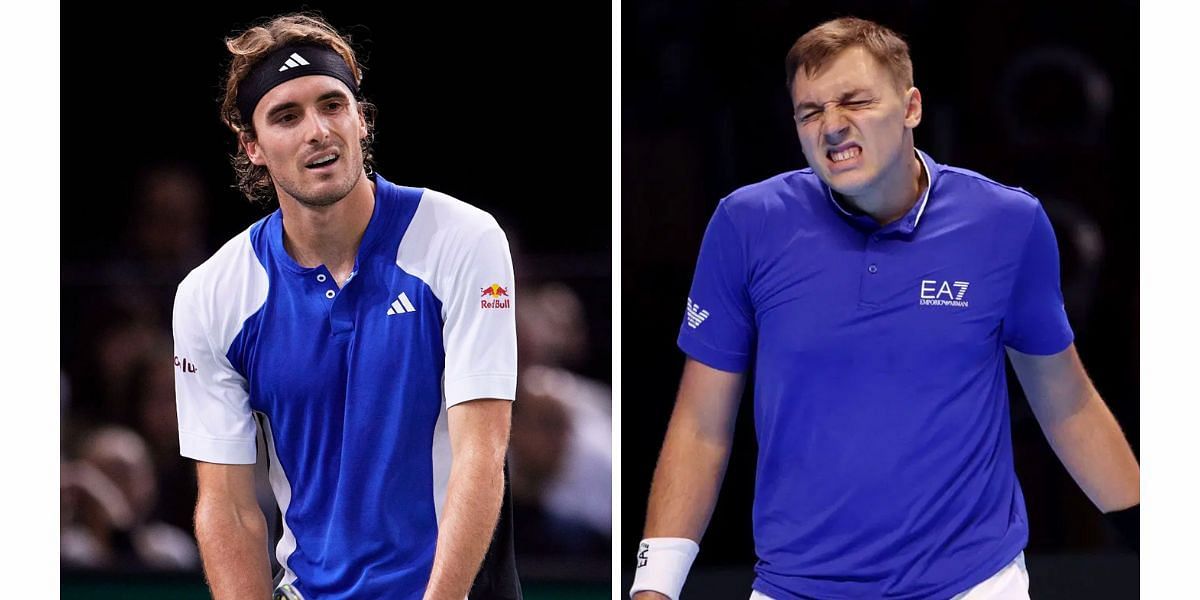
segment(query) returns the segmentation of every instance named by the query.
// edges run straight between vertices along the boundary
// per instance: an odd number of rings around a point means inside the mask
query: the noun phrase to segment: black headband
[[[343,57],[327,46],[311,44],[294,44],[279,48],[258,63],[237,87],[237,104],[243,125],[250,128],[254,110],[261,99],[273,88],[291,79],[309,75],[327,75],[344,82],[353,95],[357,96],[358,90],[357,82]]]

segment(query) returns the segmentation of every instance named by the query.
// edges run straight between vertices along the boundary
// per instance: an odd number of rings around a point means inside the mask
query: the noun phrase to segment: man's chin
[[[844,196],[855,196],[860,194],[868,187],[867,182],[863,181],[858,173],[846,173],[832,174],[824,173],[823,181],[835,192]]]
[[[331,206],[337,203],[350,194],[358,182],[358,177],[338,182],[330,181],[320,181],[307,186],[299,186],[306,189],[289,190],[289,194],[304,206],[315,208]]]
[[[322,208],[334,205],[343,199],[346,195],[334,196],[324,196],[304,197],[296,196],[296,200],[301,204],[310,208]]]
[[[353,188],[353,182],[349,185],[344,185],[333,188],[329,186],[314,186],[314,188],[326,188],[305,190],[300,193],[291,193],[290,195],[294,198],[302,205],[312,208],[318,208],[331,206],[339,202],[347,196]]]

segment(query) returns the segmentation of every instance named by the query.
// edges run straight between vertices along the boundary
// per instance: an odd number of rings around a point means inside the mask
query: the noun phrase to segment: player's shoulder
[[[723,198],[718,205],[718,212],[723,212],[735,223],[758,223],[775,215],[780,215],[790,208],[798,206],[811,206],[814,201],[818,201],[825,192],[817,175],[809,168],[798,170],[788,171],[754,183],[738,188]]]
[[[477,264],[482,257],[498,254],[508,255],[508,239],[493,216],[486,211],[445,193],[428,188],[408,188],[420,190],[420,198],[411,219],[404,228],[396,252],[395,263],[408,273],[430,284],[439,282],[443,285],[469,273],[472,265]]]
[[[980,208],[987,208],[1022,215],[1030,214],[1040,206],[1039,200],[1031,193],[1021,187],[1004,184],[970,169],[946,165],[938,165],[938,178],[934,192],[949,193],[963,198]]]
[[[376,172],[373,177],[377,187],[377,198],[389,206],[392,223],[405,223],[401,227],[404,239],[419,238],[424,240],[465,235],[477,235],[492,229],[500,230],[497,220],[486,211],[451,195],[428,187],[414,187],[395,184]]]
[[[217,292],[237,292],[259,287],[265,288],[267,276],[266,271],[254,249],[253,235],[270,217],[264,218],[243,230],[228,240],[205,261],[188,273],[177,288],[177,304],[181,299],[193,303],[203,302],[228,295]]]
[[[428,188],[424,188],[413,222],[414,226],[425,228],[434,228],[444,233],[463,235],[478,235],[491,230],[500,230],[500,225],[491,213],[448,194]]]

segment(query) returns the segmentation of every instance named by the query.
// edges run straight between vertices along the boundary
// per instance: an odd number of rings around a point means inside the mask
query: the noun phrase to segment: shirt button
[[[878,270],[877,266],[874,264],[872,264],[868,266],[868,272],[872,274],[875,274]]]
[[[318,282],[323,282],[327,280],[326,275],[322,273],[323,274],[318,274],[316,278]]]
[[[328,299],[333,299],[335,296],[335,292],[332,290],[327,290],[325,294]]]

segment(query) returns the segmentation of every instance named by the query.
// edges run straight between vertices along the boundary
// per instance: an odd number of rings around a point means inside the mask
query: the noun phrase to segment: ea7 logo
[[[638,560],[637,568],[641,568],[646,566],[648,562],[648,555],[649,545],[644,542],[640,544],[639,551],[637,556]]]
[[[920,288],[920,306],[945,306],[968,307],[970,302],[963,300],[969,287],[970,283],[966,281],[956,281],[922,280]]]

